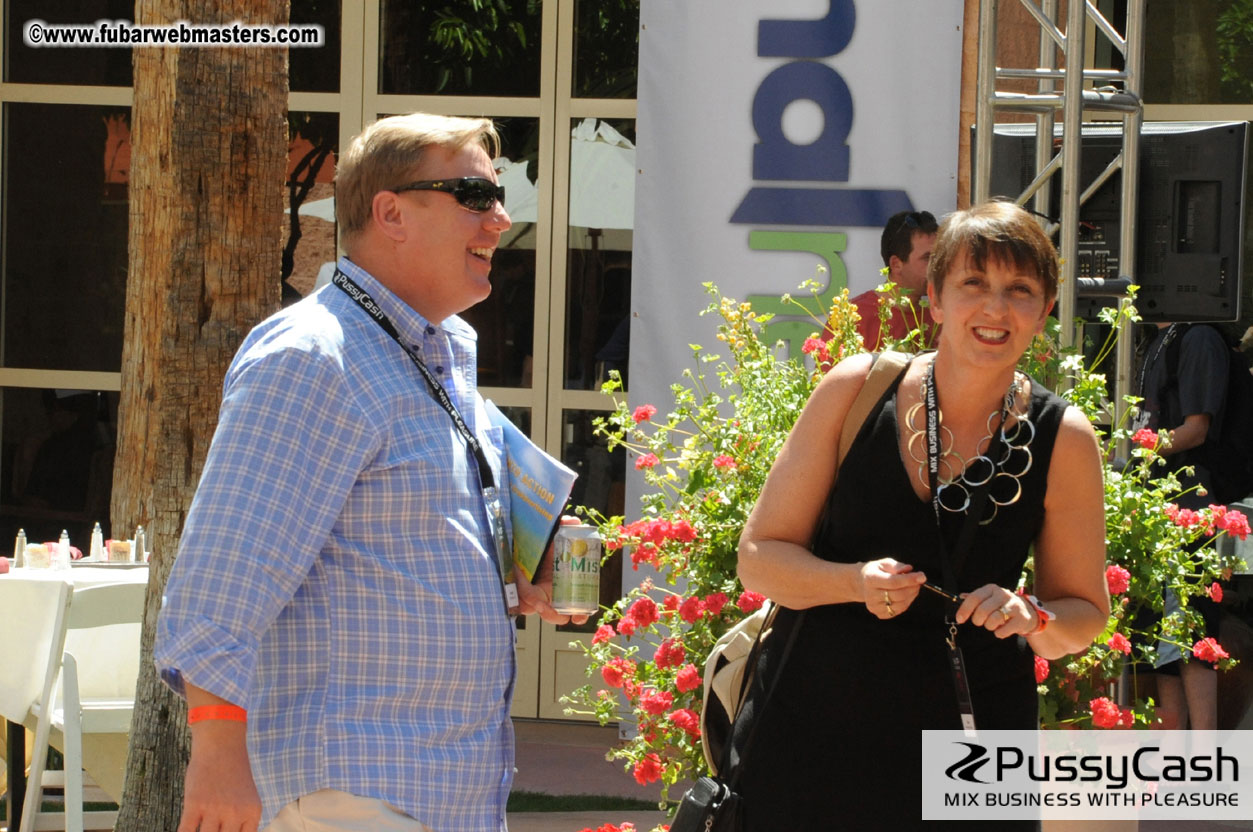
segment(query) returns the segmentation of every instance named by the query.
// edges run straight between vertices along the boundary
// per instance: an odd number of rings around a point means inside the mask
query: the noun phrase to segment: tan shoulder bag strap
[[[886,351],[878,355],[872,366],[862,387],[851,406],[845,418],[837,447],[837,467],[853,442],[870,412],[893,382],[899,377],[913,356],[900,352]]]

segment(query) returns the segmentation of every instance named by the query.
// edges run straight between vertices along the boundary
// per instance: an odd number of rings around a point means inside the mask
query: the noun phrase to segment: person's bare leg
[[[1191,728],[1197,730],[1217,730],[1217,671],[1206,662],[1194,658],[1181,666],[1181,677],[1186,703],[1185,707],[1188,714]]]
[[[1161,722],[1160,727],[1164,730],[1172,730],[1187,729],[1189,720],[1188,702],[1181,676],[1162,674],[1155,674],[1158,697],[1157,715]]]

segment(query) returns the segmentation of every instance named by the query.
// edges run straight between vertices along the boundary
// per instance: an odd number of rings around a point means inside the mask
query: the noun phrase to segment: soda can
[[[553,573],[552,606],[559,613],[567,615],[594,614],[599,610],[599,577],[602,554],[602,542],[595,528],[588,525],[563,525],[558,528],[553,545],[554,566]]]

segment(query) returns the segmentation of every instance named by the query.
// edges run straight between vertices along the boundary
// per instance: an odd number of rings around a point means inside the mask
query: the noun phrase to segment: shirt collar
[[[449,334],[477,342],[477,332],[459,316],[454,315],[447,318],[440,324],[433,324],[409,305],[371,274],[344,256],[337,263],[338,268],[370,294],[383,312],[393,323],[403,338],[414,343],[420,342],[424,336],[443,330]]]

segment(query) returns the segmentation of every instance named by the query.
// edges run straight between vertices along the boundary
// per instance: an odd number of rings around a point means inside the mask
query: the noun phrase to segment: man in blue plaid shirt
[[[488,296],[492,253],[510,223],[492,163],[500,142],[491,121],[416,114],[383,119],[367,128],[341,156],[337,174],[337,214],[344,250],[335,283],[268,319],[249,334],[228,371],[218,426],[183,534],[159,622],[155,658],[162,677],[187,698],[193,739],[180,832],[326,830],[503,831],[513,768],[513,737],[509,713],[514,681],[514,637],[483,487],[490,477],[499,487],[507,523],[507,471],[500,428],[491,426],[476,388],[475,332],[456,315]],[[549,606],[549,582],[518,580],[519,609],[559,624],[567,621]]]

